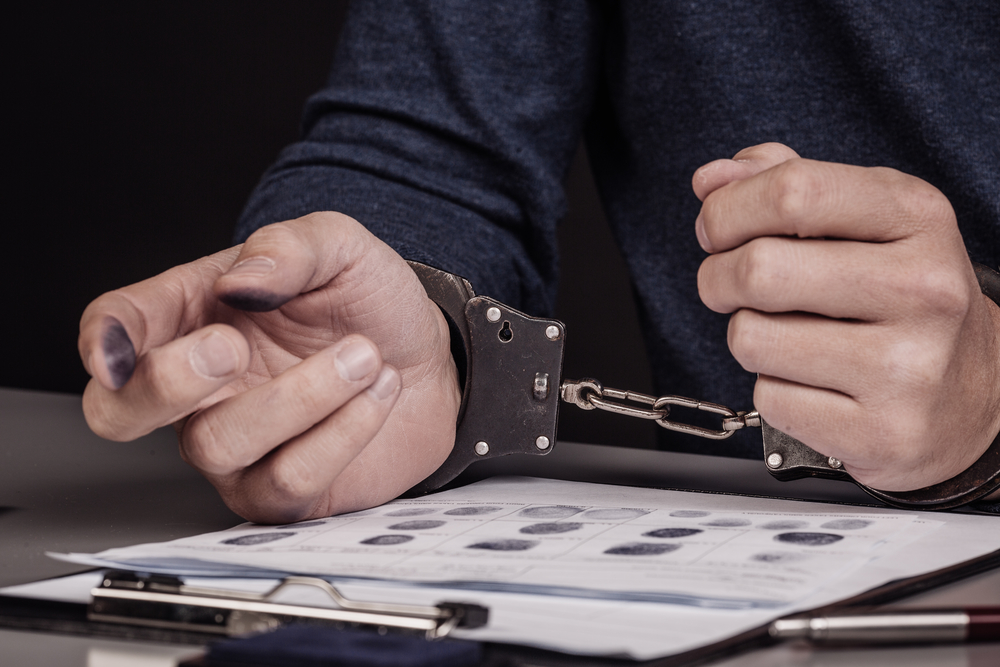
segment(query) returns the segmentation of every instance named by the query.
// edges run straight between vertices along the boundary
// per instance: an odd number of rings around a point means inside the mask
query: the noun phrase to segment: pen
[[[1000,606],[984,606],[961,609],[933,609],[878,612],[850,615],[829,615],[778,619],[769,626],[769,634],[776,639],[806,639],[817,642],[832,643],[919,643],[1000,641]]]

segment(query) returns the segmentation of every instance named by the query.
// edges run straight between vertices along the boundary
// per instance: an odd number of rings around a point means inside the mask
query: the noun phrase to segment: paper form
[[[741,609],[782,606],[802,598],[832,579],[846,575],[905,537],[914,513],[858,513],[827,505],[796,511],[778,501],[631,488],[623,498],[621,487],[521,478],[486,480],[472,486],[419,499],[402,500],[361,512],[285,526],[242,525],[232,529],[165,543],[111,550],[95,556],[101,561],[137,568],[177,569],[179,559],[197,574],[198,564],[230,565],[334,577],[367,578],[487,590],[672,603],[699,607]]]
[[[169,542],[72,556],[76,562],[173,573],[257,576],[287,572],[328,576],[349,598],[430,604],[446,600],[479,602],[492,610],[488,627],[459,633],[471,639],[518,643],[582,654],[619,655],[645,660],[710,644],[791,613],[849,597],[889,581],[946,567],[1000,548],[1000,518],[952,514],[936,514],[735,496],[677,492],[525,478],[497,478],[419,499],[402,500],[351,515],[284,526],[241,525],[233,529]],[[192,580],[202,586],[259,591],[270,589],[274,580],[218,577]],[[512,539],[538,543],[526,549],[485,549],[477,544],[511,544]],[[38,596],[65,596],[65,591],[41,593],[39,586],[72,586],[68,579],[34,586]],[[640,547],[636,544],[681,545],[669,549]],[[33,594],[23,586],[4,594]],[[322,605],[325,599],[287,600]]]

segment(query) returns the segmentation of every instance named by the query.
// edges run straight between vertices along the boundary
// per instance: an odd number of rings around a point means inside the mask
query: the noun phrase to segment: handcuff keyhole
[[[513,337],[513,333],[511,329],[509,321],[504,321],[502,327],[498,333],[498,337],[501,342],[506,343],[511,341]]]

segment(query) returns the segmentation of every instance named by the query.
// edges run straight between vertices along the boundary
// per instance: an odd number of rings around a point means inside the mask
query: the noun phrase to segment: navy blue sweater
[[[566,211],[562,184],[579,139],[584,136],[595,177],[613,232],[631,269],[658,392],[699,397],[739,408],[751,406],[754,377],[741,369],[727,350],[727,316],[711,313],[697,298],[696,271],[704,257],[692,229],[700,205],[689,187],[693,171],[704,163],[766,141],[783,142],[810,159],[896,168],[931,182],[951,199],[971,258],[994,267],[1000,260],[1000,3],[939,0],[759,0],[639,2],[418,0],[389,2],[369,0],[352,5],[327,86],[307,103],[302,140],[286,149],[253,194],[236,232],[241,240],[261,226],[319,210],[338,210],[359,220],[403,255],[467,277],[477,290],[535,315],[551,312],[558,276],[555,227]],[[727,440],[730,455],[760,457],[759,436]],[[696,451],[699,443],[681,440],[672,447]]]

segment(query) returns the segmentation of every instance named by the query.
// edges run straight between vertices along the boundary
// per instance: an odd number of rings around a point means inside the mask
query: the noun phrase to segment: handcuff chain
[[[599,381],[589,378],[579,380],[564,380],[559,390],[562,400],[585,410],[598,409],[626,416],[655,421],[660,426],[666,429],[715,440],[727,439],[737,430],[747,427],[761,427],[761,417],[756,411],[738,412],[722,405],[674,395],[656,397],[636,392],[603,387]],[[721,429],[715,430],[668,419],[672,406],[689,408],[722,416]]]

